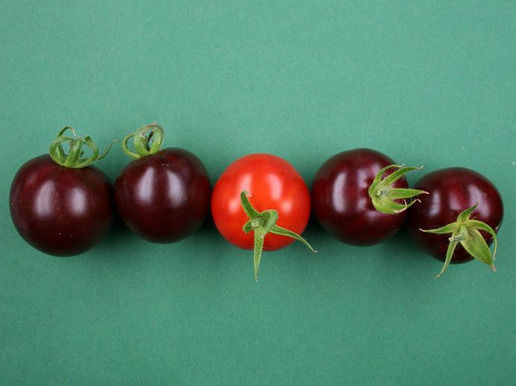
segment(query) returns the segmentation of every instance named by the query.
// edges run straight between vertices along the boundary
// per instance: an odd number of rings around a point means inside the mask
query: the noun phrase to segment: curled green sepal
[[[444,264],[441,271],[436,277],[440,277],[447,269],[453,256],[456,246],[460,243],[469,254],[474,258],[490,266],[493,271],[497,271],[494,264],[497,247],[497,237],[494,229],[484,222],[469,218],[478,205],[475,205],[459,213],[457,221],[436,229],[419,230],[423,232],[438,234],[451,234]],[[488,245],[480,231],[484,231],[491,235],[494,247],[492,255]]]
[[[103,159],[108,153],[116,140],[112,142],[102,154],[99,154],[99,149],[90,136],[82,137],[83,136],[78,136],[73,128],[67,126],[60,130],[54,140],[51,144],[49,149],[49,153],[54,162],[64,167],[71,168],[83,168],[90,165],[96,161]],[[90,156],[86,158],[83,146],[86,146],[90,151]],[[68,143],[69,147],[67,153],[63,145],[64,143]],[[72,133],[70,136],[64,134],[68,131]]]
[[[397,188],[393,187],[394,183],[405,175],[409,171],[421,169],[423,167],[412,167],[397,165],[393,164],[385,167],[380,170],[375,177],[368,190],[369,196],[375,209],[381,213],[393,215],[403,212],[419,200],[413,198],[421,194],[428,194],[428,192],[421,190],[409,188]],[[383,177],[384,173],[391,168],[396,170],[384,178]],[[403,204],[397,201],[403,198]],[[411,199],[408,202],[404,199]]]
[[[253,258],[254,262],[254,275],[255,281],[258,281],[258,277],[259,267],[266,235],[269,233],[275,234],[292,238],[302,243],[306,246],[313,252],[317,252],[302,236],[292,231],[279,226],[276,224],[279,217],[277,210],[271,209],[259,212],[252,206],[247,197],[247,193],[244,191],[240,194],[242,206],[249,219],[243,226],[243,230],[246,234],[254,230],[254,254]]]
[[[159,152],[163,142],[164,134],[162,127],[156,124],[148,124],[150,125],[145,125],[139,128],[134,132],[126,135],[121,144],[123,151],[128,155],[136,159],[151,155]],[[134,151],[130,151],[128,142],[132,139],[133,142]]]

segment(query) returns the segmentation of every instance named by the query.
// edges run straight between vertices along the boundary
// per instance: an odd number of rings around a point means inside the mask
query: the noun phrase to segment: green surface
[[[478,1],[353,2],[307,1],[0,1],[1,188],[0,271],[0,384],[516,384],[516,268],[515,207],[516,149],[516,2]],[[402,163],[425,166],[425,172],[456,165],[472,168],[491,178],[505,197],[506,214],[501,231],[496,275],[479,262],[451,267],[442,279],[434,280],[442,264],[417,249],[404,231],[381,245],[362,249],[341,244],[312,223],[305,235],[321,253],[312,255],[301,243],[263,257],[259,284],[253,282],[251,253],[227,245],[210,223],[190,239],[171,245],[155,245],[142,241],[119,226],[98,246],[80,257],[65,260],[46,256],[26,245],[17,234],[8,215],[8,186],[18,167],[28,159],[43,153],[59,128],[69,124],[90,135],[102,146],[155,119],[167,130],[165,145],[189,148],[205,162],[213,182],[233,159],[251,152],[269,152],[289,159],[310,183],[317,168],[330,156],[342,150],[365,146],[380,150]],[[118,146],[99,165],[112,179],[129,160]],[[411,174],[412,182],[424,173]]]

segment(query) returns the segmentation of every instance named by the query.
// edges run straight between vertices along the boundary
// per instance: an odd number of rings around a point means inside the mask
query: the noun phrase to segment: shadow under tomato
[[[98,262],[102,261],[112,263],[126,264],[141,260],[141,258],[145,253],[146,246],[139,242],[140,238],[136,235],[128,228],[117,214],[115,214],[110,230],[108,232],[101,241],[98,246],[95,247],[89,257],[90,261]]]
[[[400,231],[390,238],[380,244],[379,263],[384,271],[394,278],[398,277],[406,278],[408,276],[416,278],[433,280],[435,275],[439,272],[440,266],[436,260],[417,247],[415,243],[412,239],[407,228],[403,226]]]

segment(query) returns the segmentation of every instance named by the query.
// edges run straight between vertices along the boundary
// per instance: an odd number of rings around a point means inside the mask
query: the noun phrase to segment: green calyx
[[[279,217],[277,210],[271,209],[260,212],[257,211],[250,203],[245,191],[240,194],[242,206],[249,219],[243,226],[243,230],[246,234],[254,230],[254,275],[255,281],[258,281],[258,277],[259,267],[264,245],[266,235],[269,233],[289,237],[301,242],[313,252],[318,252],[301,236],[294,232],[279,226],[276,224]]]
[[[149,124],[139,128],[134,132],[127,135],[123,140],[121,146],[125,153],[133,158],[137,159],[157,153],[160,149],[162,145],[164,137],[164,131],[158,124]],[[130,151],[128,143],[132,138],[134,151]]]
[[[428,194],[428,192],[421,190],[409,188],[397,188],[393,187],[394,183],[405,175],[409,171],[421,169],[423,167],[410,167],[393,164],[385,167],[380,170],[375,177],[369,188],[368,193],[374,207],[379,212],[392,215],[401,213],[420,200],[414,198],[421,194]],[[394,169],[396,170],[384,178],[382,177],[388,169]],[[403,203],[398,202],[399,199],[403,199]],[[406,199],[410,199],[407,203]]]
[[[84,137],[78,136],[73,128],[67,126],[59,131],[55,139],[50,146],[49,153],[54,162],[61,166],[69,168],[83,168],[90,165],[96,161],[103,159],[107,155],[115,141],[113,141],[105,151],[101,155],[97,146],[89,136]],[[86,158],[83,146],[89,148],[91,154]],[[68,143],[69,146],[68,153],[63,146],[64,143]],[[71,136],[64,134],[68,131],[71,132]]]
[[[484,222],[469,218],[478,205],[475,205],[459,213],[456,222],[454,222],[439,228],[426,230],[420,229],[423,232],[437,234],[451,234],[444,264],[442,269],[436,278],[440,277],[446,270],[450,263],[457,245],[460,243],[469,254],[474,258],[490,266],[493,272],[496,271],[494,263],[497,247],[497,238],[495,230]],[[484,231],[492,236],[494,247],[492,255],[487,243],[479,231]]]

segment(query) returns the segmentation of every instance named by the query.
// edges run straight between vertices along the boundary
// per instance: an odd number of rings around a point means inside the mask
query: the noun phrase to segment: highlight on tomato
[[[216,183],[211,200],[211,210],[213,219],[217,229],[226,240],[236,246],[245,249],[253,250],[254,272],[254,277],[257,282],[260,262],[263,250],[268,251],[278,250],[287,246],[297,240],[306,245],[310,250],[315,251],[311,246],[301,235],[307,225],[310,215],[310,196],[306,184],[301,176],[290,163],[280,157],[268,154],[251,154],[238,159],[228,166]]]
[[[472,170],[458,167],[454,167],[435,171],[424,176],[416,183],[415,187],[430,193],[420,198],[422,203],[410,209],[408,225],[412,236],[419,246],[436,258],[444,262],[442,269],[437,277],[441,276],[446,270],[450,264],[467,262],[475,259],[486,264],[495,272],[494,262],[497,248],[497,234],[503,218],[503,204],[501,196],[494,184],[482,175]],[[490,243],[495,245],[492,253],[489,247]]]
[[[84,137],[78,136],[73,128],[64,126],[50,146],[49,153],[35,158],[25,163],[17,172],[12,182],[10,192],[10,213],[15,227],[24,240],[37,249],[47,254],[58,256],[72,256],[85,252],[98,243],[108,230],[113,219],[112,188],[107,176],[91,164],[106,156],[111,146],[101,155],[97,146],[89,136]]]
[[[398,165],[386,155],[371,149],[360,148],[339,153],[327,160],[316,173],[312,185],[311,195],[314,214],[323,227],[341,241],[350,244],[363,246],[376,244],[394,235],[403,225],[406,215],[405,211],[419,201],[416,197],[427,192],[423,190],[408,188],[408,184],[404,176],[408,172],[422,168]]]
[[[131,230],[143,238],[152,242],[165,243],[178,241],[192,234],[200,228],[209,212],[211,187],[207,170],[201,160],[191,152],[178,148],[161,149],[164,137],[164,130],[158,124],[149,124],[141,127],[133,133],[128,134],[121,143],[125,153],[134,159],[121,172],[115,183],[115,201],[121,218]],[[129,143],[131,139],[134,150],[130,149]]]

